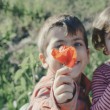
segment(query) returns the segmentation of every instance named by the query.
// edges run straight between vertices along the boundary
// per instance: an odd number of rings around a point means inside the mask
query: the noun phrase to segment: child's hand
[[[73,93],[75,90],[75,86],[73,82],[73,80],[71,76],[68,74],[72,71],[67,67],[62,67],[64,68],[59,69],[56,73],[53,87],[54,95],[56,99],[57,103],[66,103],[70,98],[70,101],[73,97]]]

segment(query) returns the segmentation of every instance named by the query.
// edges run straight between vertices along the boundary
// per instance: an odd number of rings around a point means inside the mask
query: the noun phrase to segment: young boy
[[[39,50],[39,57],[42,63],[42,65],[46,70],[47,68],[47,73],[39,82],[36,86],[32,96],[28,110],[90,110],[90,103],[89,99],[88,94],[90,90],[90,82],[87,78],[83,73],[84,70],[89,61],[89,55],[88,42],[84,26],[83,25],[77,17],[75,17],[68,15],[60,15],[58,16],[50,17],[45,23],[39,34],[38,46]],[[76,61],[74,66],[71,68],[68,67],[63,65],[53,58],[52,54],[52,49],[54,48],[59,49],[62,45],[71,46],[72,46],[76,49],[77,55],[77,61]]]

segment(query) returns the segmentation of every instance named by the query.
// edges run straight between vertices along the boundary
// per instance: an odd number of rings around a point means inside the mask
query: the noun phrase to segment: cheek
[[[107,43],[107,48],[110,53],[110,40],[108,44]]]
[[[110,51],[110,40],[109,39],[105,39],[106,46],[108,51]]]
[[[77,55],[81,56],[79,57],[85,57],[83,58],[87,57],[87,52],[86,48],[81,48],[77,50]]]
[[[82,72],[84,72],[87,65],[88,63],[89,65],[89,56],[86,54],[84,54],[82,64]]]
[[[86,54],[84,56],[86,60],[86,63],[90,62],[89,61],[89,55],[86,51]]]
[[[89,54],[86,49],[82,49],[82,52],[80,54],[84,63],[85,63],[85,65],[89,63]]]

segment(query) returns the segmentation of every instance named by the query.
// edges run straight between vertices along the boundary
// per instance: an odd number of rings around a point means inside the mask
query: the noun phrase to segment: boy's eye
[[[74,46],[77,47],[82,46],[82,44],[80,43],[75,43]]]
[[[59,49],[62,45],[63,44],[55,46],[55,48]]]

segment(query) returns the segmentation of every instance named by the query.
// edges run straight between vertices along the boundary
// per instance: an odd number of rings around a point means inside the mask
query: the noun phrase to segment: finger
[[[73,82],[73,80],[70,76],[62,75],[58,77],[54,80],[54,84],[53,87],[56,88],[61,85],[64,84],[72,84]]]
[[[73,93],[73,90],[76,88],[70,85],[64,84],[60,86],[54,91],[54,94],[59,95],[63,93],[68,92]]]
[[[59,100],[58,103],[63,103],[67,101],[68,99],[72,99],[73,98],[73,94],[68,92],[67,92],[60,94],[57,99]]]
[[[60,75],[64,75],[69,74],[72,70],[72,69],[65,66],[66,67],[60,68],[62,69],[57,70],[55,77],[55,78],[59,76]]]

